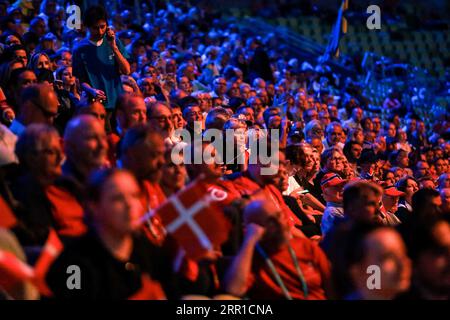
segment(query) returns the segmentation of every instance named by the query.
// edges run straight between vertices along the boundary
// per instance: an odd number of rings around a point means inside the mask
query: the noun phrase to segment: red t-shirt
[[[296,254],[300,267],[308,287],[308,300],[321,300],[326,299],[324,284],[328,281],[330,274],[330,265],[325,255],[317,244],[308,239],[300,238],[294,238],[290,240],[290,244]],[[281,288],[276,281],[274,276],[259,252],[255,249],[252,267],[252,272],[248,280],[248,296],[252,299],[286,299]],[[297,299],[304,300],[305,298],[301,283],[293,260],[289,252],[287,244],[277,252],[271,255],[270,258],[292,298]]]
[[[160,186],[145,179],[141,184],[142,189],[142,193],[141,202],[143,206],[144,210],[143,214],[149,211],[155,209],[165,202],[166,198]],[[165,232],[159,216],[156,213],[151,219],[151,226],[144,224],[144,230],[149,240],[153,243],[157,245],[162,245],[165,238]]]
[[[57,232],[59,235],[75,237],[83,235],[88,230],[84,222],[84,210],[82,206],[72,194],[65,189],[55,186],[50,186],[46,188],[45,192],[52,205],[52,213],[57,225]]]
[[[115,167],[116,162],[117,158],[117,146],[121,138],[116,134],[115,133],[111,133],[107,135],[108,149],[108,159],[112,167]]]

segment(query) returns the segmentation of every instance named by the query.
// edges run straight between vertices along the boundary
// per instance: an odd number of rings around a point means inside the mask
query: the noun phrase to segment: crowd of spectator
[[[448,113],[422,120],[395,95],[388,95],[379,115],[344,89],[346,80],[325,64],[313,65],[290,56],[271,34],[259,36],[248,34],[200,6],[165,5],[152,12],[141,12],[146,23],[139,27],[128,10],[109,15],[103,6],[91,6],[83,12],[82,30],[69,29],[64,21],[65,8],[56,0],[31,1],[0,2],[0,250],[8,250],[33,267],[53,229],[65,246],[44,277],[51,294],[25,282],[2,287],[2,270],[0,265],[0,297],[18,299],[56,298],[111,299],[177,299],[189,297],[234,297],[254,299],[450,299],[450,150]],[[181,246],[162,224],[164,211],[158,210],[168,198],[183,192],[191,181],[204,181],[215,196],[217,209],[230,222],[227,241],[195,260],[179,254]],[[209,129],[234,132],[234,140],[227,140],[225,150],[239,144],[232,162],[220,163],[206,159],[191,163],[184,156],[175,161],[173,150],[180,147],[193,156],[195,142]],[[252,150],[248,140],[254,134],[261,138],[275,136],[278,143],[268,146],[277,164],[273,174],[262,174],[268,165],[259,158],[249,161],[260,150]],[[78,265],[82,271],[80,290],[67,287],[67,266]],[[369,266],[378,266],[382,275],[376,291],[367,285]],[[201,151],[216,156],[220,153],[213,144],[200,141]],[[159,212],[137,227],[135,223],[151,210]],[[183,129],[193,136],[190,140],[177,134]]]

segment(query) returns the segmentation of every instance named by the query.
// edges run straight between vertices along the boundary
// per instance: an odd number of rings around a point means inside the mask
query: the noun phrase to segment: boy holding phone
[[[122,43],[116,38],[115,33],[107,24],[108,19],[107,14],[104,8],[100,6],[91,6],[85,13],[83,21],[88,29],[88,37],[80,42],[74,49],[73,58],[73,74],[80,80],[81,86],[88,94],[90,97],[103,102],[108,114],[108,120],[115,106],[117,98],[123,91],[120,75],[130,75],[130,65],[127,60],[128,56]]]

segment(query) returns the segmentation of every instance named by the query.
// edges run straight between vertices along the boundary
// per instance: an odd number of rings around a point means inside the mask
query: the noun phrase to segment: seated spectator
[[[417,179],[422,178],[420,177],[428,176],[429,174],[429,166],[427,162],[425,161],[418,161],[416,164],[414,173],[414,177]]]
[[[434,160],[434,165],[436,172],[436,176],[438,177],[443,174],[448,172],[448,169],[443,158],[436,158],[435,162]]]
[[[400,198],[396,215],[400,220],[403,223],[409,220],[411,214],[413,210],[412,203],[412,198],[415,193],[419,190],[417,182],[414,178],[408,176],[399,180],[395,185],[398,190],[404,193],[402,197]]]
[[[289,224],[276,204],[268,200],[251,202],[244,210],[245,238],[242,247],[234,259],[226,275],[225,285],[227,292],[236,296],[254,299],[309,299],[318,300],[326,298],[326,288],[330,271],[327,259],[318,246],[307,239],[289,238]],[[280,270],[291,270],[286,272]]]
[[[448,240],[450,235],[450,224],[447,216],[437,217],[424,224],[420,225],[418,229],[410,230],[415,232],[406,238],[411,239],[411,241],[407,242],[408,247],[408,251],[413,263],[413,271],[412,284],[410,289],[399,297],[399,299],[416,300],[447,300],[450,298],[449,265],[448,253],[450,248],[450,244]]]
[[[22,91],[20,106],[16,117],[11,124],[10,129],[14,134],[19,135],[24,131],[27,126],[33,123],[42,123],[51,125],[58,114],[58,100],[56,95],[52,88],[46,85],[39,84],[41,85],[33,85],[26,88]]]
[[[412,150],[411,146],[408,142],[408,140],[407,133],[401,129],[398,129],[397,134],[397,150],[404,150],[408,155]]]
[[[36,73],[41,69],[46,69],[51,70],[51,62],[49,56],[44,52],[40,52],[35,54],[31,57],[29,64],[29,68],[32,70]]]
[[[283,195],[284,202],[298,218],[302,221],[302,226],[298,227],[306,236],[314,240],[319,240],[321,235],[320,227],[320,222],[322,218],[322,212],[314,209],[306,204],[306,201],[302,201],[302,194],[295,191],[289,195],[284,194],[287,190],[289,185],[288,182],[288,172],[286,164],[280,163],[277,176],[274,182],[274,184]]]
[[[343,152],[348,162],[356,176],[359,176],[358,168],[357,165],[362,153],[363,148],[361,144],[355,141],[349,141],[344,144]]]
[[[178,156],[179,163],[173,161],[172,156],[172,148],[166,148],[165,155],[165,162],[162,168],[162,172],[160,184],[163,191],[166,197],[168,197],[175,193],[179,191],[185,186],[187,178],[187,173],[185,165],[181,156]]]
[[[160,133],[167,143],[171,145],[177,140],[172,141],[173,137],[172,138],[173,133],[172,112],[170,108],[164,103],[159,101],[155,101],[157,102],[152,103],[148,106],[147,111],[148,122],[151,128],[156,131]]]
[[[397,150],[391,153],[389,159],[390,163],[394,166],[397,166],[404,169],[409,167],[409,162],[408,153],[405,151],[401,149],[399,150]]]
[[[385,187],[382,199],[382,207],[380,211],[381,212],[382,222],[386,225],[395,227],[397,225],[401,223],[400,219],[396,215],[398,208],[399,198],[404,196],[405,194],[397,189],[394,185]]]
[[[62,66],[56,70],[55,74],[56,78],[55,84],[55,92],[57,93],[60,106],[58,112],[58,116],[55,120],[55,125],[58,129],[60,133],[64,132],[65,127],[67,123],[73,115],[75,111],[76,106],[79,102],[81,98],[77,84],[77,79],[72,75],[72,66]]]
[[[330,172],[338,174],[341,174],[344,169],[342,160],[343,154],[341,149],[337,147],[333,147],[325,150],[322,154],[320,160],[321,171],[319,172],[313,180],[314,184],[313,188],[309,189],[313,195],[320,201],[325,205],[325,201],[322,196],[322,192],[320,184],[324,175]]]
[[[332,146],[336,146],[340,148],[342,150],[344,146],[342,142],[342,138],[344,137],[344,133],[341,125],[337,122],[332,122],[326,127],[325,134],[325,139],[323,140],[323,144],[325,149],[331,148]]]
[[[337,232],[329,258],[333,266],[332,279],[334,298],[350,300],[391,300],[409,288],[411,272],[411,264],[406,252],[405,244],[399,234],[392,228],[375,224],[356,224],[349,228],[340,228]],[[368,281],[368,271],[371,266],[378,266],[380,276],[378,281]],[[386,256],[392,263],[392,267],[386,261]]]
[[[441,199],[442,203],[441,207],[441,211],[445,214],[446,214],[450,213],[450,188],[445,188],[440,191]]]
[[[346,130],[348,130],[358,128],[362,129],[361,122],[363,116],[363,112],[361,108],[357,107],[352,110],[351,117],[349,120],[344,121],[343,126]]]
[[[299,237],[304,237],[304,234],[295,226],[301,226],[301,221],[289,208],[284,201],[281,193],[273,184],[276,178],[276,173],[269,169],[274,168],[269,164],[263,164],[261,161],[261,156],[257,156],[256,163],[249,162],[247,171],[228,176],[227,178],[232,181],[235,188],[242,197],[253,198],[266,197],[272,199],[284,213],[285,217],[291,226],[293,235]],[[272,161],[285,162],[285,157],[283,153],[279,152],[276,159],[272,158]],[[271,172],[264,172],[264,170],[268,170]],[[276,163],[272,163],[272,165],[276,165]]]
[[[316,161],[314,155],[314,151],[311,146],[305,143],[297,145],[289,145],[286,150],[286,156],[289,176],[288,179],[288,188],[282,194],[297,197],[301,197],[301,201],[312,208],[321,212],[325,209],[324,205],[316,198],[314,196],[310,191],[314,186],[313,182],[314,178],[318,171],[317,170]]]
[[[343,198],[343,188],[348,181],[343,179],[335,173],[328,173],[323,176],[321,183],[321,187],[323,192],[323,197],[326,202],[326,206],[321,223],[322,235],[325,237],[328,231],[334,226],[336,218],[340,219],[344,219]]]
[[[305,140],[306,139],[318,138],[323,139],[324,132],[321,123],[317,120],[310,120],[306,125],[304,129]]]
[[[59,134],[53,127],[43,124],[30,124],[19,138],[16,145],[16,153],[20,163],[22,174],[17,177],[12,186],[12,192],[16,200],[20,202],[20,207],[17,211],[17,217],[21,226],[16,233],[22,246],[44,245],[50,229],[53,228],[58,232],[62,227],[55,218],[52,211],[52,204],[45,193],[46,189],[55,183],[56,179],[60,177],[62,173],[61,164],[63,157],[62,147]]]
[[[54,184],[46,189],[46,194],[52,205],[52,210],[54,218],[60,226],[59,234],[68,237],[80,236],[86,232],[86,226],[84,220],[84,211],[82,206],[86,196],[86,192],[85,188],[88,177],[95,171],[106,166],[107,162],[107,154],[108,148],[105,131],[102,125],[97,119],[90,115],[81,115],[72,119],[67,125],[64,136],[64,150],[66,159],[62,167],[62,176],[56,180]]]
[[[147,119],[147,115],[146,110],[145,103],[142,97],[136,94],[132,94],[130,95],[122,95],[117,99],[116,108],[116,120],[117,124],[116,131],[119,136],[123,136],[128,129],[133,126],[140,124],[145,124]]]
[[[204,127],[203,120],[204,120],[202,111],[201,110],[198,104],[199,103],[194,103],[188,105],[184,107],[183,112],[182,110],[183,118],[186,123],[185,127],[191,134],[191,138],[193,139],[196,134],[201,134],[202,131]]]
[[[434,180],[433,177],[429,176],[425,176],[423,177],[422,177],[417,180],[419,184],[419,188],[421,189],[425,188],[434,189],[436,188],[435,178]]]
[[[211,110],[207,115],[205,121],[205,128],[206,130],[211,129],[223,130],[223,127],[226,122],[230,119],[230,114],[225,108],[219,107]],[[196,120],[201,122],[201,119]]]
[[[121,142],[120,148],[119,167],[129,170],[136,178],[141,191],[141,202],[146,212],[156,208],[164,202],[166,198],[159,183],[161,179],[162,169],[164,162],[164,157],[165,149],[163,139],[159,133],[153,131],[148,125],[140,125],[129,128]],[[160,245],[164,239],[165,234],[160,223],[160,218],[155,215],[148,223],[149,231],[148,235],[153,242]]]
[[[450,173],[443,173],[443,174],[439,176],[438,181],[438,189],[441,190],[445,188],[450,188]]]
[[[375,171],[377,160],[377,158],[375,154],[372,150],[368,149],[364,149],[361,153],[361,154],[358,160],[358,164],[360,168],[360,178],[366,180],[372,181],[376,181],[378,180],[376,176],[375,175]]]
[[[166,299],[163,287],[167,280],[166,275],[171,269],[160,250],[149,242],[145,237],[133,231],[133,224],[139,217],[143,211],[139,198],[139,187],[133,176],[129,172],[118,170],[106,170],[95,173],[88,182],[88,215],[90,231],[66,248],[51,267],[47,276],[47,282],[55,297],[61,299],[82,299],[86,300],[109,299],[128,299],[138,295],[147,299]],[[68,267],[74,265],[82,270],[80,289],[72,290],[66,284]]]

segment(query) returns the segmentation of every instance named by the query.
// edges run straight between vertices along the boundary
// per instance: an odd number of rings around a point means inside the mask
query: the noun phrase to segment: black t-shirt
[[[133,249],[129,260],[125,262],[114,257],[92,230],[69,245],[56,260],[48,272],[46,280],[56,299],[80,299],[95,300],[99,299],[114,300],[125,300],[142,288],[142,274],[150,275],[151,279],[167,284],[171,268],[169,261],[160,248],[152,244],[142,235],[133,235]],[[67,271],[70,265],[79,266],[81,289],[69,289],[67,283],[74,283],[68,278],[75,273]]]

